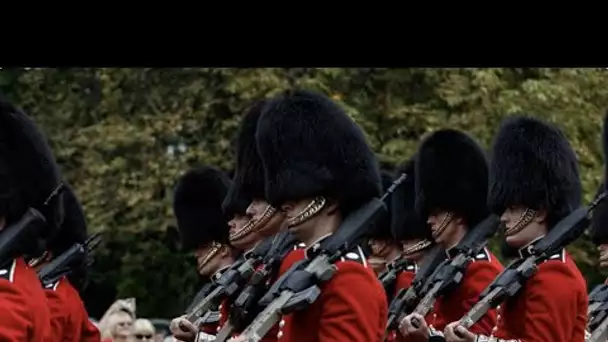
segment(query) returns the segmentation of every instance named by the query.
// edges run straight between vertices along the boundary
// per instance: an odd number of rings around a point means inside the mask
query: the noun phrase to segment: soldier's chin
[[[230,238],[230,243],[234,248],[238,250],[245,251],[249,249],[255,244],[256,240],[256,236],[253,231],[251,231],[244,235],[239,236]]]

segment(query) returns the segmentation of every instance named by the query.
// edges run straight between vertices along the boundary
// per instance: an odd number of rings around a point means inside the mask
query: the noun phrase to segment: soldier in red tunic
[[[339,227],[344,217],[374,197],[381,196],[381,181],[377,161],[360,128],[348,116],[340,106],[324,95],[305,91],[295,91],[282,94],[269,101],[259,121],[256,137],[260,154],[265,170],[265,197],[269,203],[286,213],[288,229],[307,246],[305,257],[310,258],[322,240],[332,235]],[[337,271],[333,278],[321,286],[322,294],[309,308],[288,315],[277,334],[278,340],[294,342],[315,341],[365,342],[381,340],[387,319],[387,303],[383,288],[367,263],[360,247],[353,245],[353,250],[336,263]]]
[[[87,282],[87,271],[86,259],[80,264],[75,266],[69,275],[45,286],[45,291],[51,315],[51,341],[76,341],[95,342],[101,341],[100,331],[90,322],[88,314],[79,293],[84,290]],[[63,198],[65,215],[60,232],[48,244],[49,249],[44,258],[37,259],[37,264],[36,268],[40,268],[52,258],[60,255],[77,243],[83,244],[87,239],[86,218],[82,208],[74,192],[70,187],[66,187]]]
[[[403,183],[396,189],[391,198],[391,226],[393,238],[401,244],[403,249],[401,257],[410,261],[402,272],[397,275],[395,287],[392,298],[401,290],[409,288],[419,268],[419,264],[429,249],[435,245],[426,223],[421,219],[415,210],[415,158],[412,158],[399,167],[397,175],[404,173],[408,176]],[[394,331],[389,334],[388,341],[396,341],[400,342],[405,340],[403,335]],[[394,266],[389,264],[389,268]]]
[[[457,130],[445,129],[434,132],[423,141],[418,151],[415,166],[416,209],[419,215],[429,224],[433,239],[445,248],[448,258],[455,257],[454,248],[467,232],[488,216],[489,212],[486,202],[488,190],[488,166],[484,151],[470,136]],[[427,341],[432,335],[440,335],[447,324],[462,317],[475,303],[479,295],[503,269],[501,263],[488,249],[484,249],[467,267],[462,281],[457,288],[436,300],[433,310],[424,318],[415,313],[406,316],[400,324],[400,331],[408,341]],[[496,323],[496,312],[492,310],[473,327],[474,332],[489,333]],[[420,323],[418,327],[412,324],[413,317]]]
[[[63,220],[62,195],[56,196],[45,206],[45,201],[61,186],[60,173],[54,157],[45,139],[30,119],[22,112],[7,101],[0,98],[0,239],[3,235],[3,231],[19,221],[30,208],[38,210],[47,221],[37,238],[45,241],[57,230]],[[28,266],[24,260],[25,255],[38,256],[42,251],[37,248],[41,245],[36,241],[21,241],[13,250],[8,259],[0,260],[0,306],[2,310],[0,317],[0,341],[24,341],[41,342],[50,340],[50,313],[44,291],[34,269]]]
[[[231,182],[227,175],[214,167],[201,167],[187,172],[179,179],[175,188],[173,208],[177,221],[183,249],[193,249],[197,260],[197,269],[200,275],[208,278],[212,281],[219,279],[225,270],[235,262],[235,251],[228,241],[228,220],[222,211],[222,203],[229,189]],[[174,320],[173,325],[175,337],[185,341],[193,341],[198,329],[181,317]],[[216,334],[218,323],[208,323],[200,326],[200,330],[207,334]],[[184,329],[176,328],[179,322]]]
[[[490,179],[489,204],[493,212],[500,215],[505,227],[506,244],[519,249],[520,258],[528,257],[527,246],[541,238],[559,221],[581,205],[581,185],[578,168],[577,156],[564,135],[557,127],[534,118],[523,116],[514,116],[504,121],[493,143]],[[587,320],[588,297],[585,280],[571,257],[564,249],[538,266],[537,271],[514,298],[510,298],[499,307],[500,319],[491,333],[470,332],[454,322],[445,329],[446,341],[496,341],[551,342],[560,341],[583,342]],[[464,337],[456,336],[455,329]]]

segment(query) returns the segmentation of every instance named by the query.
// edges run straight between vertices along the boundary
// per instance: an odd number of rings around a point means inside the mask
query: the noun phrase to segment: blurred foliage
[[[84,68],[78,69],[0,69],[0,90],[34,117],[50,138],[66,178],[76,189],[85,207],[91,231],[107,231],[93,270],[93,282],[85,299],[92,315],[99,317],[115,297],[137,297],[139,316],[171,317],[180,313],[198,285],[190,256],[178,251],[163,232],[173,221],[170,205],[172,185],[181,173],[196,164],[213,164],[229,171],[233,162],[232,140],[244,109],[253,99],[270,96],[291,87],[304,87],[321,91],[338,100],[365,130],[383,165],[396,165],[412,155],[423,135],[440,128],[451,127],[469,131],[487,149],[503,117],[520,112],[529,113],[555,123],[563,129],[578,153],[586,202],[590,201],[602,178],[603,159],[600,138],[603,112],[608,105],[608,71],[601,69],[543,69],[521,68],[479,69],[390,69],[374,68],[347,69],[303,68],[237,69],[173,68],[151,69]],[[569,247],[592,287],[604,278],[595,265],[597,253],[586,237]],[[498,241],[492,241],[492,247],[497,254]]]

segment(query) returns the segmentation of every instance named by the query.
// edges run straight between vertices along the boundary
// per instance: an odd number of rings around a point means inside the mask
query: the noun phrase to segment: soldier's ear
[[[222,245],[221,249],[220,249],[219,253],[222,258],[225,258],[231,256],[231,248],[227,245]]]
[[[533,221],[539,224],[542,224],[546,222],[547,215],[547,211],[543,209],[540,209],[536,211],[536,215],[534,217]]]

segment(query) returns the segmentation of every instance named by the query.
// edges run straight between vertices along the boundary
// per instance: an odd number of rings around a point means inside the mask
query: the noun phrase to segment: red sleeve
[[[51,316],[51,341],[61,341],[66,332],[66,326],[68,323],[68,317],[70,312],[67,307],[68,302],[67,304],[64,300],[60,293],[52,289],[44,289]]]
[[[33,321],[22,293],[17,290],[14,285],[5,280],[0,280],[0,307],[2,311],[0,322],[0,341],[29,341],[31,337],[27,333],[34,330]]]
[[[565,263],[558,261],[549,261],[541,265],[536,275],[526,282],[526,310],[520,314],[526,316],[522,321],[524,325],[523,335],[518,338],[522,342],[546,342],[563,341],[582,342],[583,338],[581,333],[580,341],[574,341],[576,331],[581,330],[577,325],[586,326],[587,294],[584,285],[575,276]],[[584,315],[583,319],[577,318]]]
[[[384,333],[384,328],[387,318],[387,309],[386,297],[379,281],[373,275],[371,270],[356,262],[348,261],[339,264],[337,273],[324,289],[322,294],[323,306],[321,320],[319,326],[319,342],[359,342],[380,341]]]
[[[451,321],[456,321],[466,314],[479,300],[479,296],[485,289],[501,272],[501,268],[491,261],[476,261],[469,264],[463,282],[456,291],[461,303],[455,304],[460,306],[462,311],[458,312],[458,316]],[[474,325],[470,329],[473,333],[489,335],[496,324],[496,310],[491,310]],[[446,322],[447,325],[452,322]]]
[[[396,292],[397,292],[401,289],[405,289],[409,288],[415,276],[415,273],[407,271],[403,271],[405,272],[401,272],[397,278],[396,288]]]

